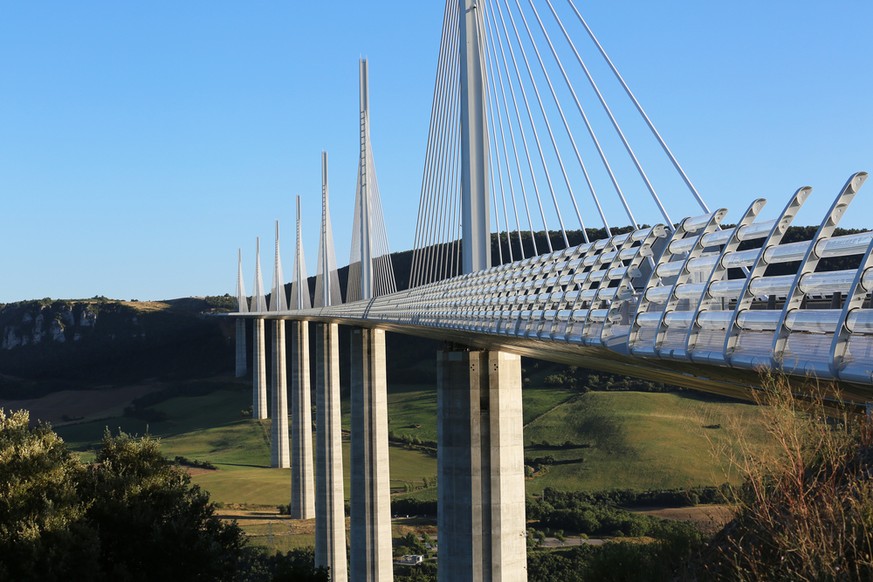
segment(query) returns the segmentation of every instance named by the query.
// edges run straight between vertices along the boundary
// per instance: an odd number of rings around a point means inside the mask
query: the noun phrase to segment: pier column
[[[267,418],[267,396],[265,338],[265,322],[263,318],[257,318],[253,320],[253,384],[252,407],[252,418],[258,420],[262,420]]]
[[[244,318],[238,318],[235,323],[236,329],[236,354],[235,377],[240,378],[244,376],[247,372],[247,362],[246,327],[246,323]]]
[[[441,582],[526,581],[526,537],[520,356],[502,352],[482,350],[447,350],[438,352],[438,578]]]
[[[289,452],[287,388],[287,368],[285,338],[286,322],[280,318],[273,322],[273,349],[271,425],[271,467],[278,468],[286,468],[290,467]]]
[[[341,412],[339,365],[338,324],[316,324],[316,495],[315,566],[328,568],[332,582],[347,582],[348,577],[347,570],[342,453]]]
[[[353,329],[351,335],[351,534],[350,577],[354,582],[392,582],[393,576],[390,503],[385,332],[379,329]]]
[[[311,519],[315,517],[315,501],[313,460],[309,352],[309,329],[307,321],[292,321],[291,370],[292,375],[291,388],[291,491],[290,516],[295,519]]]

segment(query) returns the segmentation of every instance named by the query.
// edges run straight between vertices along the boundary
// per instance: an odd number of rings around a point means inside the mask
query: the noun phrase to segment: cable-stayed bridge
[[[333,580],[388,580],[392,578],[388,479],[385,329],[449,341],[438,355],[439,499],[439,576],[441,580],[526,579],[520,354],[736,395],[754,384],[761,369],[840,383],[844,396],[861,403],[873,395],[873,232],[839,232],[838,225],[868,177],[863,171],[850,176],[817,226],[801,240],[786,240],[790,225],[813,190],[805,186],[777,205],[781,209],[773,219],[760,219],[766,200],[752,199],[739,209],[709,208],[572,0],[447,0],[422,182],[414,252],[408,288],[397,291],[371,144],[367,61],[360,65],[360,145],[352,245],[345,291],[340,286],[329,211],[327,155],[322,155],[322,216],[314,294],[306,277],[298,203],[297,240],[290,299],[286,296],[277,229],[272,291],[267,301],[258,252],[252,301],[246,296],[241,258],[238,278],[237,373],[247,373],[245,319],[253,320],[253,409],[255,418],[267,418],[267,392],[271,392],[273,466],[292,468],[291,511],[294,518],[316,517],[316,560],[331,567]],[[352,514],[350,565],[345,564],[337,324],[352,326]],[[309,321],[315,324],[316,459],[314,472],[310,406]],[[273,355],[271,383],[266,383],[265,321],[271,319]],[[289,367],[291,422],[287,413]],[[290,351],[284,338],[290,325]]]

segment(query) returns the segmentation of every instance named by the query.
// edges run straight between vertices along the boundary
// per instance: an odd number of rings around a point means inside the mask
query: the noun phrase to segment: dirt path
[[[692,507],[672,508],[659,508],[640,510],[635,512],[666,519],[691,522],[701,530],[707,533],[715,533],[724,527],[733,517],[733,509],[727,505],[701,505]]]

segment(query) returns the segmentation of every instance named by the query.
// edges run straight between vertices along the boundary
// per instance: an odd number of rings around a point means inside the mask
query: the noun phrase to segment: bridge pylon
[[[354,211],[352,246],[350,255],[346,297],[347,302],[371,299],[378,296],[396,292],[396,286],[381,202],[370,135],[368,66],[367,59],[361,59],[359,64],[360,86],[360,151]]]
[[[462,201],[462,272],[466,274],[486,269],[491,266],[490,254],[489,181],[489,143],[485,96],[486,78],[482,9],[479,0],[460,0],[459,24],[460,30],[459,56],[460,62],[461,197]]]
[[[351,527],[350,578],[356,582],[389,582],[393,581],[388,434],[387,384],[385,341],[385,330],[353,327],[351,335]]]
[[[443,582],[481,582],[492,580],[522,582],[527,581],[525,500],[520,356],[498,351],[459,348],[438,352],[437,379],[438,438],[438,581]]]
[[[277,468],[290,468],[288,417],[287,363],[286,340],[286,321],[280,318],[272,321],[272,354],[271,396],[271,466]],[[280,252],[280,233],[279,222],[276,220],[276,231],[274,277],[270,300],[269,311],[277,314],[288,310]]]
[[[315,566],[329,568],[331,579],[335,582],[346,582],[348,578],[345,526],[341,418],[339,340],[338,324],[333,323],[316,323],[315,328],[316,339],[315,352],[316,368],[315,373],[316,381],[316,497]]]
[[[253,321],[253,379],[252,418],[256,420],[263,420],[267,418],[268,411],[267,406],[266,355],[265,321],[262,314],[267,310],[260,264],[260,245],[259,238],[256,238],[256,247],[255,278],[250,311],[258,314]]]
[[[291,497],[289,513],[293,519],[310,519],[315,517],[315,487],[314,483],[310,375],[309,323],[305,320],[291,321],[291,379],[290,402],[291,414],[290,431],[291,441],[290,456],[291,478]],[[296,197],[296,245],[294,275],[292,286],[291,308],[295,310],[307,309],[311,307],[311,303],[303,253],[300,196]]]
[[[339,333],[337,323],[317,322],[315,326],[316,455],[315,502],[316,521],[315,542],[315,563],[317,567],[328,567],[333,582],[346,582],[348,578],[345,526],[339,364]],[[322,217],[314,302],[316,308],[342,303],[336,265],[328,199],[328,152],[322,152]]]
[[[247,353],[246,330],[246,323],[244,318],[238,318],[235,323],[236,339],[236,349],[235,378],[242,378],[247,372]],[[239,248],[238,253],[237,299],[238,305],[238,313],[248,313],[248,307],[244,284],[242,263],[241,250]]]

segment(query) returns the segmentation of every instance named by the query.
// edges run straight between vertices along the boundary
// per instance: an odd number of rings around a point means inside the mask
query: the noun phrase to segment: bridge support
[[[246,323],[244,319],[238,318],[235,323],[236,331],[236,354],[235,377],[238,378],[244,377],[247,372],[247,360]]]
[[[275,468],[286,468],[290,466],[289,454],[286,356],[285,333],[286,324],[284,320],[278,319],[273,322],[273,351],[271,421],[271,466]]]
[[[491,267],[491,252],[489,213],[489,158],[487,111],[485,96],[486,79],[484,55],[484,25],[481,4],[476,0],[460,0],[459,26],[460,30],[459,54],[460,64],[460,114],[462,229],[463,236],[462,255],[462,266],[464,275]]]
[[[258,420],[262,420],[267,418],[267,396],[265,338],[265,322],[263,318],[255,318],[253,321],[253,384],[252,407],[252,418]]]
[[[348,578],[346,549],[342,453],[341,413],[339,361],[338,324],[316,324],[316,478],[316,495],[315,566],[328,568],[332,582],[346,582]]]
[[[393,581],[388,440],[386,361],[384,329],[352,329],[351,338],[351,532],[350,578],[356,582],[389,582]]]
[[[448,350],[438,352],[438,580],[442,582],[473,582],[486,581],[523,582],[527,580],[525,502],[522,424],[521,373],[519,356],[498,351]]]
[[[311,519],[315,517],[315,505],[312,440],[312,426],[309,357],[309,330],[307,321],[292,321],[292,354],[291,369],[292,373],[291,410],[291,490],[290,517],[294,519]]]

